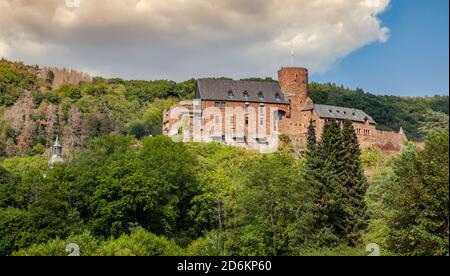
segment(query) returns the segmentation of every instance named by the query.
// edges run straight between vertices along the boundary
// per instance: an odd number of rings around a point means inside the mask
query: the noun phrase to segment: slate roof
[[[282,92],[279,83],[275,82],[240,81],[216,79],[199,79],[197,82],[197,89],[196,98],[205,100],[226,101],[249,102],[272,103],[289,104]],[[258,93],[262,93],[264,99],[260,99]],[[246,91],[248,94],[248,99],[245,98]],[[233,93],[233,97],[230,97],[229,93]]]
[[[345,120],[347,119],[356,122],[360,122],[364,123],[367,119],[370,124],[376,124],[375,120],[371,116],[367,115],[364,111],[357,109],[341,107],[326,105],[322,105],[314,104],[316,105],[311,105],[304,107],[303,111],[315,110],[320,118],[327,119]]]

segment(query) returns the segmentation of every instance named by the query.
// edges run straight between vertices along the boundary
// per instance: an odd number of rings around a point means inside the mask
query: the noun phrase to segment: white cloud
[[[9,56],[8,55],[9,49],[8,45],[2,41],[0,39],[0,58],[5,57]]]
[[[338,60],[368,43],[388,41],[389,31],[376,16],[387,8],[390,0],[94,0],[81,0],[80,8],[67,8],[64,0],[0,0],[0,54],[27,62],[81,68],[92,68],[107,75],[150,79],[166,77],[179,80],[190,77],[211,76],[227,76],[236,77],[273,75],[278,67],[289,64],[291,44],[296,49],[296,65],[309,67],[312,72],[325,72]]]

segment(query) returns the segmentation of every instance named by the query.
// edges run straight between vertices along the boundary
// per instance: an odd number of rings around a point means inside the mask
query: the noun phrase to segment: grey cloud
[[[374,42],[385,42],[388,38],[388,29],[382,25],[376,16],[387,8],[390,0],[188,0],[81,0],[81,8],[66,8],[64,0],[0,0],[0,55],[35,64],[72,67],[107,76],[119,76],[127,78],[143,78],[147,79],[166,78],[181,80],[191,77],[218,76],[244,77],[249,76],[273,76],[278,67],[288,65],[291,45],[296,49],[296,65],[307,66],[313,72],[325,72],[338,60],[361,47]]]

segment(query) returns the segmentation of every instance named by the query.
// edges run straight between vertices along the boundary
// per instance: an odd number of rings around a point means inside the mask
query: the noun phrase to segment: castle
[[[183,102],[171,108],[164,113],[163,132],[166,136],[177,137],[184,141],[214,141],[261,151],[270,151],[270,145],[274,138],[277,143],[279,136],[283,134],[288,136],[293,144],[300,149],[305,147],[308,128],[311,121],[316,125],[317,137],[321,136],[325,122],[331,120],[343,121],[352,120],[361,148],[374,147],[384,151],[394,153],[399,152],[404,142],[408,139],[401,128],[398,133],[376,130],[376,123],[372,117],[361,110],[350,108],[314,104],[309,96],[308,81],[308,70],[304,68],[289,67],[278,70],[278,82],[239,81],[219,79],[198,79],[196,86],[195,100],[191,102]]]

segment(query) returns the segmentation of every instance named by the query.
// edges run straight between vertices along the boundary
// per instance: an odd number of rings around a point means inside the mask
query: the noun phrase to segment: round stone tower
[[[279,83],[281,87],[282,92],[286,94],[293,94],[288,98],[291,98],[291,102],[295,97],[295,100],[299,102],[293,104],[298,104],[303,105],[308,98],[308,71],[306,68],[294,67],[287,67],[281,68],[278,72],[278,77]]]
[[[278,72],[278,76],[279,84],[283,93],[290,103],[290,107],[286,119],[283,123],[283,132],[289,135],[294,142],[300,142],[307,130],[309,122],[306,122],[302,111],[306,105],[312,104],[311,98],[309,100],[308,77],[308,71],[306,68],[296,67],[283,67]]]

